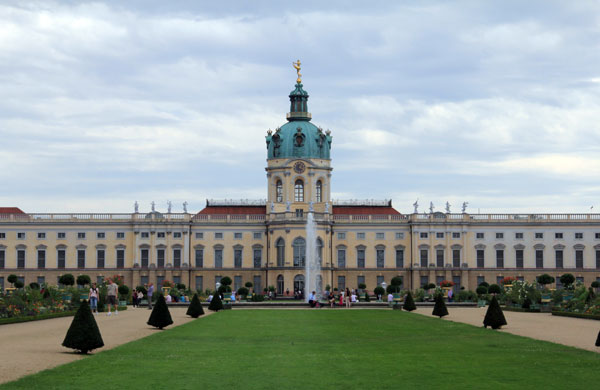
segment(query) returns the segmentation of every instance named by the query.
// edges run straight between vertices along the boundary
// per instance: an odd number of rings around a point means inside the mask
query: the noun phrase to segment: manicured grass
[[[86,387],[132,389],[322,389],[451,388],[589,388],[600,381],[600,354],[471,326],[394,310],[233,310],[218,313],[175,328],[159,331],[154,335],[90,357],[34,375],[0,387],[26,389],[66,389]]]

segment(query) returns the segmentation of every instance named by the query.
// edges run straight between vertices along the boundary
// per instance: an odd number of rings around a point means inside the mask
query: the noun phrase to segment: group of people
[[[113,309],[115,315],[118,315],[118,286],[114,280],[108,279],[107,282],[107,290],[106,305],[108,310],[106,315],[111,317]],[[88,293],[88,300],[93,314],[98,315],[98,301],[100,294],[96,283],[93,282]],[[134,289],[132,293],[132,304],[134,308],[139,306],[139,304],[143,298],[144,294],[141,290]],[[154,285],[151,283],[146,285],[148,300],[148,309],[152,309],[152,297],[154,290]]]
[[[344,306],[347,308],[351,308],[352,304],[358,301],[357,290],[347,288],[343,290],[336,294],[334,291],[324,291],[323,295],[327,300],[331,308],[334,308],[337,304],[340,306]],[[309,303],[310,307],[318,307],[319,303],[314,290],[309,296]]]

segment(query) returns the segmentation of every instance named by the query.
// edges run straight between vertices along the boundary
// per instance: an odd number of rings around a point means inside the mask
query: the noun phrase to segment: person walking
[[[92,287],[90,289],[88,296],[88,300],[90,303],[90,307],[93,313],[96,315],[98,314],[97,306],[99,294],[99,291],[96,285],[96,283],[92,283]]]
[[[137,291],[135,288],[132,293],[132,308],[135,308],[138,304]]]
[[[107,303],[108,311],[107,315],[111,317],[111,306],[114,306],[114,309],[115,315],[118,315],[117,296],[118,291],[118,287],[114,280],[109,280],[109,284],[107,287]]]
[[[350,290],[347,288],[346,287],[345,298],[346,308],[351,308],[351,297]]]
[[[147,291],[148,301],[148,309],[151,310],[152,310],[152,298],[154,290],[154,286],[153,283],[149,283]]]

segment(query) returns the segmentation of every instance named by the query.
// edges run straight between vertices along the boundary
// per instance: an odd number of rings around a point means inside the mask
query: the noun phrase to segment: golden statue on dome
[[[302,76],[300,72],[301,66],[300,67],[301,63],[300,60],[297,60],[297,62],[294,62],[292,63],[294,68],[296,69],[298,78],[297,79],[297,83],[300,84],[301,82],[301,76]]]

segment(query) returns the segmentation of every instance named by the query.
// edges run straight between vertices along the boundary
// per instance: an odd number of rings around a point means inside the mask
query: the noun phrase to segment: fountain
[[[317,248],[317,227],[312,210],[308,214],[307,218],[306,233],[306,247],[305,270],[305,295],[307,303],[311,291],[316,291],[316,299],[320,300],[322,292],[321,261]]]

